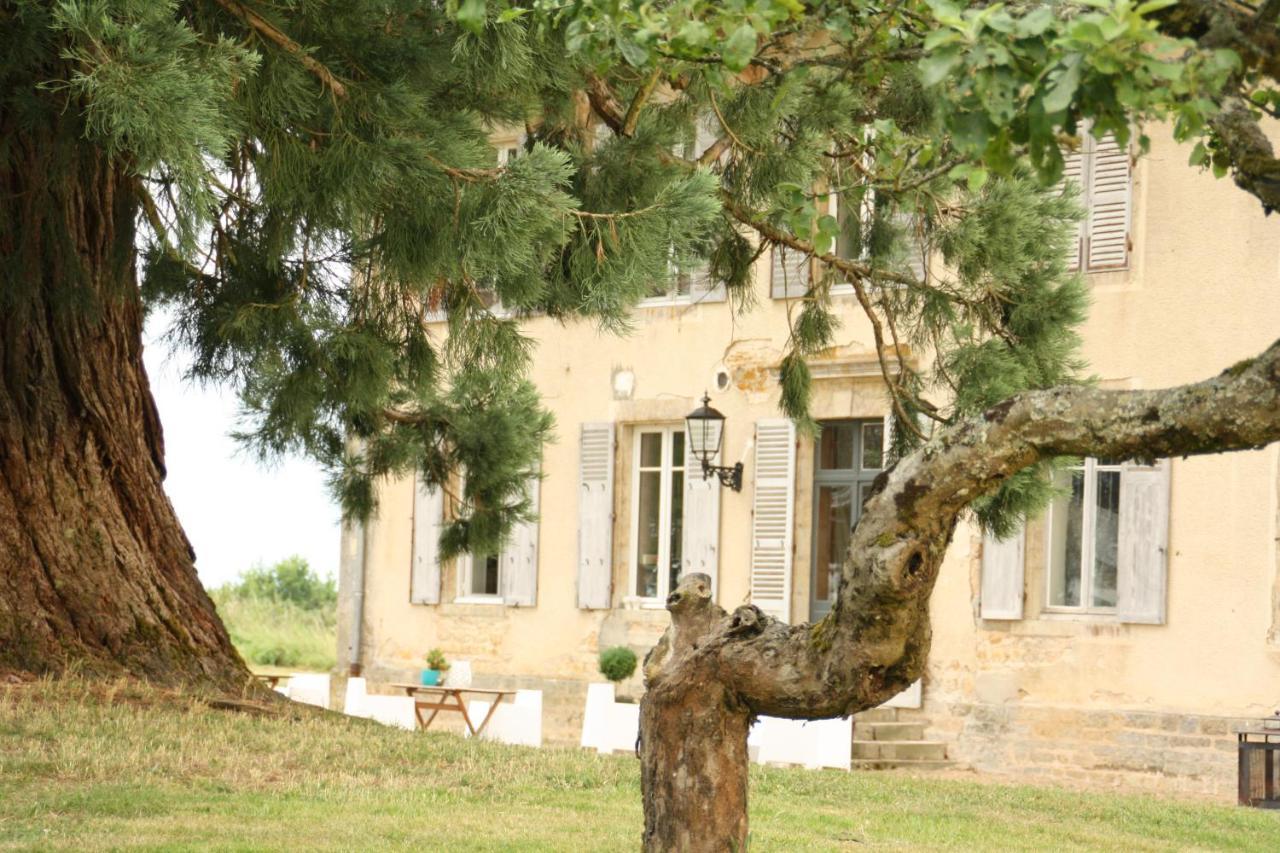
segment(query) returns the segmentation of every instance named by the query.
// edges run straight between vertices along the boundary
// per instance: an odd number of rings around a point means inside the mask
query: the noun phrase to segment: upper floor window
[[[1074,183],[1078,188],[1080,201],[1086,216],[1079,226],[1075,251],[1071,260],[1071,268],[1091,272],[1123,269],[1127,267],[1130,246],[1132,169],[1129,152],[1119,144],[1111,133],[1095,140],[1087,124],[1081,127],[1082,144],[1078,150],[1064,153],[1063,183]]]

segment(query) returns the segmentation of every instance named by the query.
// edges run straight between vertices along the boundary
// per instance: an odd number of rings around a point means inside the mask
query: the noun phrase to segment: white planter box
[[[512,702],[504,702],[498,705],[480,738],[510,744],[537,747],[542,746],[542,690],[518,690]],[[474,725],[479,726],[489,712],[492,702],[480,700],[468,701],[468,715]]]
[[[588,685],[581,744],[585,748],[593,748],[602,753],[634,751],[639,731],[639,704],[621,703],[615,701],[615,686],[610,683]]]

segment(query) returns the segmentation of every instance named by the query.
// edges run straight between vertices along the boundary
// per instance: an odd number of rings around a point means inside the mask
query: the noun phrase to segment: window
[[[636,598],[661,602],[678,583],[682,564],[684,474],[685,460],[685,433],[682,426],[637,431],[635,440],[632,527],[632,573],[630,594]]]
[[[1062,493],[1054,500],[1051,509],[1048,573],[1049,607],[1113,613],[1117,605],[1121,466],[1119,462],[1089,458],[1082,465],[1059,472],[1057,485]]]
[[[814,536],[810,604],[810,619],[820,619],[829,611],[833,603],[851,532],[859,517],[861,508],[869,493],[873,481],[883,467],[884,421],[876,420],[824,422],[815,447],[814,498]]]
[[[500,554],[492,554],[480,555],[476,554],[464,557],[463,597],[470,599],[492,599],[501,602],[501,572],[502,562]]]
[[[1080,223],[1075,253],[1071,259],[1071,268],[1091,272],[1123,269],[1127,267],[1131,216],[1131,163],[1129,154],[1110,133],[1095,140],[1087,124],[1081,127],[1082,142],[1079,149],[1064,153],[1064,171],[1062,183],[1074,183],[1079,189],[1079,199],[1086,212],[1085,220]]]

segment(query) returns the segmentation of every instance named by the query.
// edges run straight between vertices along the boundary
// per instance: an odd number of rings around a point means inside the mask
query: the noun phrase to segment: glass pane
[[[670,501],[671,515],[669,548],[670,560],[669,564],[668,593],[676,587],[682,572],[682,542],[683,520],[684,475],[682,471],[674,471],[670,482],[672,490]]]
[[[677,431],[672,434],[672,467],[678,469],[683,469],[685,461],[685,436],[683,431]]]
[[[647,468],[651,467],[656,468],[661,466],[662,438],[662,433],[643,433],[641,436],[640,465]]]
[[[843,469],[851,469],[853,465],[854,425],[847,423],[831,423],[823,425],[819,443],[819,467],[824,470]]]
[[[638,525],[636,549],[637,557],[636,596],[655,598],[658,593],[658,579],[660,507],[660,471],[639,473]]]
[[[1095,607],[1115,607],[1117,603],[1117,565],[1120,475],[1118,471],[1100,471],[1096,471],[1096,490],[1094,536],[1094,562],[1092,575],[1091,604]]]
[[[838,257],[848,259],[856,259],[862,256],[861,239],[861,227],[857,214],[861,202],[860,193],[850,192],[839,198],[838,205],[838,213],[839,233],[836,240],[835,253]]]
[[[1052,606],[1074,607],[1081,605],[1081,573],[1083,540],[1084,472],[1079,470],[1059,472],[1056,485],[1061,489],[1067,489],[1067,494],[1056,497],[1052,506],[1050,566],[1050,602]]]
[[[862,424],[861,468],[865,469],[877,470],[883,467],[884,422]]]
[[[821,486],[817,492],[818,507],[817,530],[817,541],[815,551],[814,599],[822,601],[832,600],[837,588],[842,564],[848,548],[853,519],[852,510],[852,488],[845,486]]]
[[[719,445],[723,422],[719,420],[693,420],[688,422],[690,449],[695,456],[706,449],[708,453],[708,461],[713,463],[715,452]],[[679,466],[683,464],[683,443],[685,436],[681,433],[677,437],[680,442],[676,446],[678,452],[673,457],[675,465]]]
[[[478,595],[497,595],[499,591],[499,571],[500,561],[498,555],[492,554],[473,558],[470,594]]]

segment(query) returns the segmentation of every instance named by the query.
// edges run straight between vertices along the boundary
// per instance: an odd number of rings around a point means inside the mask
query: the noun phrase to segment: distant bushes
[[[241,574],[238,580],[213,589],[210,593],[236,647],[248,662],[259,665],[321,670],[333,668],[336,660],[336,583],[331,579],[323,578],[311,570],[305,559],[294,555],[269,567],[256,566]]]

